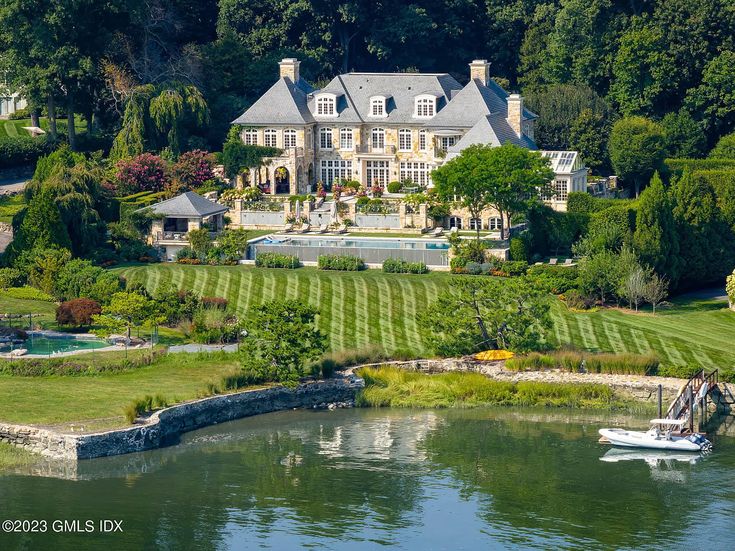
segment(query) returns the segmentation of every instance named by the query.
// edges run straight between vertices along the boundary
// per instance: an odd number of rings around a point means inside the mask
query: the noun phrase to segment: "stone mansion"
[[[477,59],[470,64],[470,80],[464,87],[447,73],[348,73],[337,76],[323,89],[316,90],[300,76],[298,59],[288,58],[279,63],[280,79],[232,124],[242,126],[241,136],[244,143],[276,147],[283,151],[281,156],[268,159],[264,167],[252,170],[243,176],[245,185],[258,184],[274,194],[312,193],[316,182],[322,182],[327,190],[338,180],[356,180],[367,187],[408,179],[421,186],[431,186],[430,172],[471,144],[499,145],[509,142],[535,150],[534,125],[538,116],[524,107],[523,98],[518,94],[509,94],[489,77],[489,62]],[[552,203],[564,203],[570,191],[586,191],[586,172],[576,152],[543,152],[551,158],[557,176],[553,184],[554,194],[544,198]]]

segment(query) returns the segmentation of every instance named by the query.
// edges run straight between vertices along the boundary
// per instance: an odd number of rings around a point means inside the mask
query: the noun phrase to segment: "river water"
[[[597,428],[613,424],[645,426],[645,420],[605,414],[548,410],[483,409],[465,410],[356,410],[289,411],[240,420],[184,435],[179,445],[144,453],[80,462],[78,466],[41,464],[33,470],[0,473],[0,519],[34,519],[48,522],[46,534],[0,534],[0,549],[342,549],[581,549],[680,549],[729,548],[735,529],[735,438],[717,434],[714,453],[704,457],[616,451],[597,443]],[[94,532],[53,533],[53,520],[93,521]],[[122,521],[122,532],[99,533],[100,519]]]

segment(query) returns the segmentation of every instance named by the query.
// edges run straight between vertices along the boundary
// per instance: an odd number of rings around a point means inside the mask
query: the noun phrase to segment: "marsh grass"
[[[32,464],[38,460],[38,456],[21,448],[12,445],[7,443],[0,443],[0,470],[10,468]]]
[[[358,373],[365,381],[366,386],[357,397],[357,405],[364,407],[406,407],[429,408],[470,407],[497,405],[602,408],[628,407],[625,403],[616,398],[611,388],[597,384],[566,384],[535,382],[522,382],[516,383],[492,380],[478,373],[444,373],[432,375],[386,366],[375,368],[361,368]]]
[[[652,353],[642,355],[626,353],[616,354],[609,353],[597,354],[573,351],[559,351],[546,353],[533,353],[511,359],[506,362],[506,368],[515,371],[540,371],[556,369],[569,372],[581,372],[631,375],[654,375],[658,373],[659,365],[659,359]]]

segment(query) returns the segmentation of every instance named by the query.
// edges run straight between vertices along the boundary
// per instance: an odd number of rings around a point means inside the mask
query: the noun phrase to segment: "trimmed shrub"
[[[576,289],[571,289],[562,295],[569,309],[580,310],[586,310],[595,305],[596,298],[582,293]]]
[[[300,262],[297,256],[270,252],[258,253],[254,264],[259,267],[276,268],[281,268],[294,269],[300,267]]]
[[[201,302],[202,306],[224,310],[228,307],[228,300],[224,298],[218,297],[208,297],[206,296],[201,298]]]
[[[55,146],[54,142],[49,139],[45,136],[34,138],[24,136],[15,138],[0,138],[0,168],[10,168],[34,163],[42,156],[51,153]]]
[[[382,267],[383,272],[388,273],[399,273],[422,274],[428,273],[429,271],[425,263],[419,262],[411,262],[401,259],[388,258],[384,261]]]
[[[578,270],[576,266],[542,265],[528,267],[527,273],[537,284],[546,290],[554,294],[561,294],[578,287]]]
[[[358,271],[366,269],[366,265],[362,259],[358,257],[349,255],[320,255],[318,258],[318,268],[324,270],[347,271]]]
[[[515,237],[510,239],[510,245],[509,249],[510,259],[514,261],[521,261],[528,262],[528,248],[524,239],[517,237]]]
[[[388,183],[387,187],[387,191],[390,193],[399,193],[401,190],[402,186],[400,182],[396,181],[393,181]]]

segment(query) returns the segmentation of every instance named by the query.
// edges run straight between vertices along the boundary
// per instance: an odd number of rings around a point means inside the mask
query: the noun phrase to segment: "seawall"
[[[350,374],[342,377],[321,381],[303,383],[292,389],[281,386],[210,397],[169,407],[155,412],[135,425],[121,429],[81,435],[61,433],[38,427],[0,423],[0,442],[9,443],[54,459],[77,460],[124,454],[148,450],[175,443],[180,434],[207,426],[254,415],[288,409],[312,407],[327,403],[352,401],[365,382]]]

